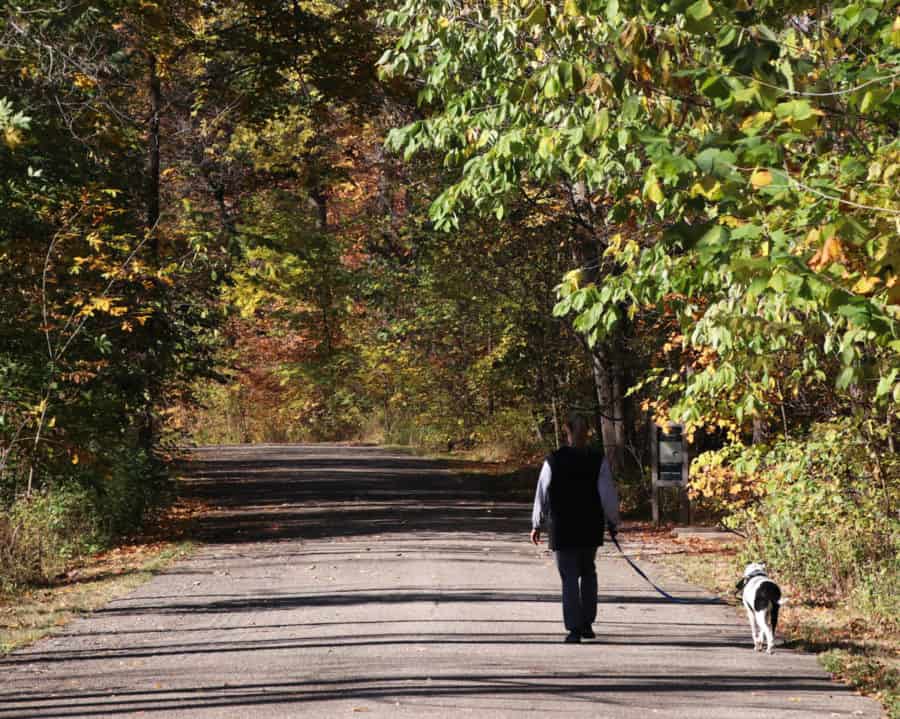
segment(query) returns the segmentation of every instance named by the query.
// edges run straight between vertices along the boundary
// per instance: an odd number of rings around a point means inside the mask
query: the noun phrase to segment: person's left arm
[[[611,536],[615,536],[620,521],[619,510],[619,502],[617,489],[608,459],[604,457],[598,476],[597,483],[597,488],[603,507],[606,520]]]

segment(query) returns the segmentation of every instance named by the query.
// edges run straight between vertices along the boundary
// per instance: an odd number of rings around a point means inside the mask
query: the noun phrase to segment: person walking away
[[[568,444],[549,455],[543,464],[536,489],[532,518],[531,542],[537,546],[540,542],[542,528],[549,523],[549,545],[554,554],[562,585],[562,603],[564,624],[567,632],[565,643],[579,643],[582,638],[595,638],[592,626],[597,613],[598,586],[595,562],[597,549],[603,542],[605,525],[614,538],[619,523],[618,498],[609,463],[603,455],[587,447],[588,425],[582,416],[574,413],[568,416],[564,429]]]

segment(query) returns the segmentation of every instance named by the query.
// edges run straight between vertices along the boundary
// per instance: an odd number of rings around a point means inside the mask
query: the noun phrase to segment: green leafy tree
[[[381,61],[386,74],[417,76],[425,118],[391,133],[389,145],[409,158],[419,151],[438,152],[456,173],[431,206],[436,225],[452,229],[468,207],[502,217],[523,186],[570,194],[572,210],[587,233],[572,232],[580,267],[562,281],[557,314],[575,316],[575,326],[594,347],[616,346],[638,315],[659,312],[672,316],[682,364],[671,373],[652,372],[643,378],[666,397],[671,417],[697,426],[724,413],[739,422],[769,416],[795,393],[831,382],[845,402],[894,403],[899,399],[896,271],[898,199],[890,179],[897,173],[898,77],[900,58],[895,2],[872,2],[832,5],[774,2],[567,2],[561,5],[422,2],[411,0],[386,17],[402,36]]]

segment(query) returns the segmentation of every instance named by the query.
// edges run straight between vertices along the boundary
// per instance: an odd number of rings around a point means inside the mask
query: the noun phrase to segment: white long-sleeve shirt
[[[601,500],[608,525],[612,527],[617,527],[619,523],[618,491],[612,477],[612,473],[608,460],[604,457],[597,477],[597,489]],[[541,470],[536,490],[532,516],[532,529],[540,529],[543,525],[549,510],[549,490],[552,479],[552,471],[549,462],[545,461]]]

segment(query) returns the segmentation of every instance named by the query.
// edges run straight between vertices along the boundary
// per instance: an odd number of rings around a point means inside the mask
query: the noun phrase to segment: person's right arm
[[[597,487],[606,517],[606,521],[611,535],[615,536],[620,521],[619,512],[619,504],[617,488],[613,479],[610,465],[607,458],[604,457],[598,476]]]

